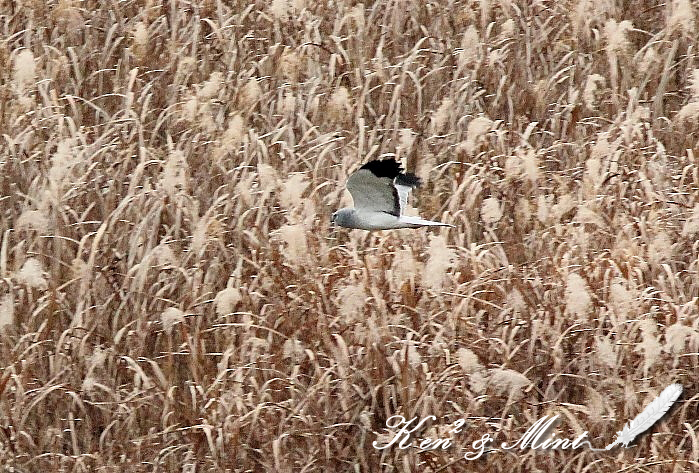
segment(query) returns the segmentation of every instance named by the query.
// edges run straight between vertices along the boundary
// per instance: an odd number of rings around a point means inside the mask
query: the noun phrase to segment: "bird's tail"
[[[410,225],[421,226],[442,226],[453,227],[455,226],[450,224],[434,221],[425,220],[418,217],[408,216],[400,216],[399,221]]]

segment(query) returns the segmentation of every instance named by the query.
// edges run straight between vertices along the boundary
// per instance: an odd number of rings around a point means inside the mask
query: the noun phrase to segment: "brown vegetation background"
[[[691,1],[433,1],[411,0],[353,1],[0,0],[0,457],[6,472],[462,471],[691,471],[699,466],[698,369],[699,97],[698,6]],[[330,213],[350,201],[342,186],[348,174],[367,159],[396,156],[426,181],[411,201],[424,217],[453,223],[457,228],[368,233],[329,228]],[[558,437],[575,437],[585,430],[596,447],[603,447],[667,385],[682,382],[686,391],[669,416],[625,450],[491,453],[472,463],[461,458],[473,441],[490,432],[499,442],[516,440],[542,415],[561,415]],[[385,421],[393,415],[438,417],[419,437],[453,437],[454,446],[444,451],[376,450],[371,442],[386,440]],[[458,419],[467,419],[465,431],[451,435],[446,427]]]

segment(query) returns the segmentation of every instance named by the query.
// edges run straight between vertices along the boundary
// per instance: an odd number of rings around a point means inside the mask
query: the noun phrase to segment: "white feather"
[[[401,215],[398,221],[407,225],[426,226],[442,226],[455,227],[452,225],[440,222],[426,220],[419,217]]]
[[[399,198],[399,204],[400,210],[399,215],[403,215],[405,209],[407,204],[408,197],[412,189],[412,187],[403,184],[399,184],[394,181],[394,187],[396,188]]]
[[[680,384],[672,384],[664,389],[658,397],[652,402],[637,416],[630,422],[626,424],[622,431],[618,432],[615,441],[607,446],[605,450],[609,450],[618,444],[622,444],[626,447],[639,435],[654,425],[669,409],[675,402],[681,394],[683,389]]]

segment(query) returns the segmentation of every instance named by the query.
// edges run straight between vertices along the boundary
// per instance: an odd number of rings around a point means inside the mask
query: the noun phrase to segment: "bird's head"
[[[353,223],[354,214],[355,210],[351,208],[343,208],[333,213],[331,219],[333,225],[343,227],[350,228],[354,228]]]

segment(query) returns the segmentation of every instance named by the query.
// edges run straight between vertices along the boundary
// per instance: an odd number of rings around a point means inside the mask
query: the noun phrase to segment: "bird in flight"
[[[403,215],[409,192],[420,185],[421,179],[411,173],[404,173],[400,164],[393,157],[381,160],[374,160],[365,164],[358,170],[349,176],[346,186],[353,199],[354,208],[344,208],[337,211],[332,215],[332,222],[342,227],[369,230],[379,230],[405,228],[418,228],[426,226],[454,226],[449,224],[433,221],[425,220],[418,217]]]

